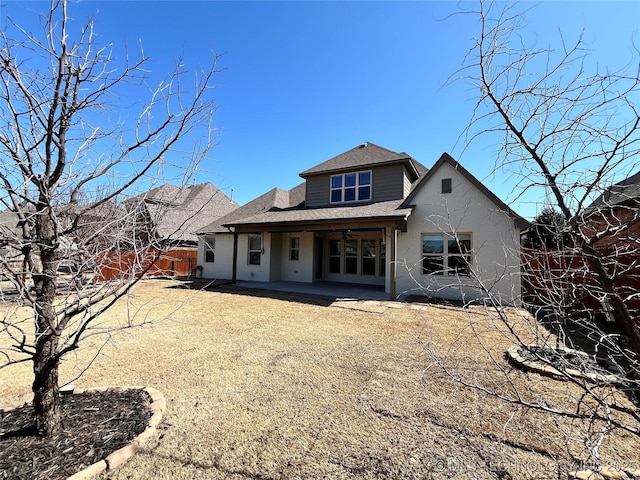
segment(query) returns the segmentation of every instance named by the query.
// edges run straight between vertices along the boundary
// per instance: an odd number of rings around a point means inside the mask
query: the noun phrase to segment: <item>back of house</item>
[[[419,294],[469,300],[491,293],[508,302],[520,302],[520,230],[529,224],[514,212],[445,152],[430,170],[404,152],[395,152],[368,142],[299,173],[304,183],[288,191],[275,188],[199,230],[198,262],[205,278],[268,282],[283,281],[311,283],[325,281],[379,286],[393,299]]]

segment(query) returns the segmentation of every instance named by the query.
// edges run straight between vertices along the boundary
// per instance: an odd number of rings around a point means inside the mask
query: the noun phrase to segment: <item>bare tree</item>
[[[580,37],[574,44],[566,44],[563,38],[558,48],[537,46],[533,40],[529,45],[521,33],[525,20],[514,5],[481,4],[477,15],[480,22],[480,35],[462,72],[464,78],[477,88],[480,94],[468,132],[471,138],[491,132],[502,134],[502,144],[496,167],[513,171],[521,180],[519,185],[523,190],[542,186],[569,226],[568,232],[573,243],[583,257],[597,284],[598,296],[627,336],[636,355],[640,355],[640,326],[630,314],[624,297],[615,284],[614,273],[606,266],[606,253],[597,245],[603,238],[614,236],[630,222],[610,222],[594,230],[586,217],[592,202],[617,180],[630,176],[639,167],[638,156],[640,149],[640,88],[639,65],[637,61],[620,70],[588,71],[589,50]]]
[[[520,196],[529,189],[544,191],[552,209],[560,213],[554,223],[562,224],[569,241],[551,255],[542,251],[544,260],[525,268],[540,292],[533,306],[546,315],[542,324],[521,311],[507,308],[502,300],[494,298],[471,264],[469,277],[459,279],[461,286],[472,285],[481,288],[487,301],[486,320],[470,323],[468,331],[476,332],[476,340],[482,344],[493,366],[489,372],[485,364],[465,365],[452,362],[454,345],[440,346],[435,338],[423,342],[433,361],[458,382],[483,391],[525,409],[531,409],[583,422],[583,441],[591,459],[600,461],[599,450],[604,438],[615,429],[640,436],[640,416],[637,405],[640,382],[640,323],[637,318],[640,254],[638,193],[624,188],[640,167],[640,66],[636,55],[630,64],[618,70],[597,68],[590,60],[590,53],[581,36],[571,45],[560,36],[557,47],[539,45],[534,38],[529,41],[525,30],[526,20],[520,4],[480,1],[477,11],[464,12],[478,20],[479,34],[462,67],[450,80],[469,83],[478,95],[472,118],[461,139],[468,145],[482,135],[501,139],[495,167],[519,179],[516,190]],[[542,382],[523,392],[511,379],[513,373],[502,357],[505,351],[496,348],[496,336],[513,343],[520,361],[541,366],[541,371],[569,382],[568,388],[546,387]],[[594,349],[585,356],[564,347],[584,348],[572,342],[572,334],[581,333]],[[605,360],[616,375],[609,375],[596,362]],[[593,316],[598,311],[613,321],[613,327]],[[579,370],[595,373],[584,377]],[[485,332],[494,332],[489,342]]]
[[[112,45],[101,45],[94,31],[93,18],[78,27],[69,16],[66,0],[54,0],[42,18],[42,32],[33,33],[9,21],[9,27],[0,33],[0,180],[2,187],[0,202],[15,222],[3,222],[2,237],[5,247],[0,263],[2,271],[2,296],[5,301],[5,313],[0,321],[0,368],[27,361],[33,362],[33,402],[37,431],[50,437],[62,431],[59,386],[59,364],[66,354],[78,348],[86,337],[136,325],[130,318],[118,327],[100,323],[101,315],[126,294],[167,245],[141,245],[136,239],[153,235],[139,235],[135,209],[124,210],[118,205],[139,184],[149,186],[170,169],[175,180],[186,179],[213,145],[211,119],[216,108],[211,94],[218,56],[212,55],[210,66],[188,77],[181,59],[176,62],[175,70],[154,87],[149,85],[148,59],[141,50],[139,58],[116,61]],[[108,282],[99,282],[101,269],[123,248],[130,252],[126,270]],[[131,97],[131,89],[148,100],[136,104]]]

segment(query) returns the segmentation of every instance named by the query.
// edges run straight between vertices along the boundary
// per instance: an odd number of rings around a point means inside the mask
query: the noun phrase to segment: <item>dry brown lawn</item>
[[[465,329],[471,317],[482,326],[483,313],[439,306],[389,308],[373,302],[329,302],[324,300],[245,291],[197,291],[184,289],[174,280],[147,280],[136,288],[132,306],[141,306],[148,319],[159,319],[181,305],[167,320],[139,329],[116,333],[89,370],[75,384],[80,387],[108,385],[144,385],[159,388],[168,400],[168,413],[155,448],[139,453],[124,466],[105,476],[114,479],[375,478],[505,478],[520,479],[561,478],[586,455],[580,434],[581,424],[504,404],[486,394],[457,385],[433,364],[418,340],[430,339],[437,344],[453,346],[450,357],[464,367],[466,358],[482,360],[483,351]],[[0,405],[29,399],[30,385],[29,364],[0,370]],[[640,444],[637,438],[616,432],[603,443],[600,452],[609,463],[627,463],[636,459]],[[524,390],[550,386],[560,391],[571,388],[567,384],[511,369],[508,377]],[[63,378],[71,378],[96,352],[88,342],[85,349],[63,362]],[[502,350],[509,346],[504,337],[479,329],[488,344]],[[116,322],[127,315],[124,301],[104,320]],[[485,369],[496,368],[488,360]]]

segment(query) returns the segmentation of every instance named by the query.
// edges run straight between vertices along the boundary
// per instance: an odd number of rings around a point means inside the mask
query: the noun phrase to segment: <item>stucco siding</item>
[[[282,235],[280,244],[281,252],[281,261],[280,266],[281,280],[310,283],[313,282],[313,275],[314,233],[292,233]],[[291,260],[290,255],[290,243],[292,237],[300,239],[298,260]]]
[[[246,234],[238,234],[238,252],[237,275],[237,280],[254,281],[259,281],[266,282],[270,281],[270,264],[269,260],[271,256],[271,235],[265,232],[262,236],[262,253],[260,257],[260,265],[253,265],[249,264],[249,239],[250,235]]]
[[[269,264],[269,281],[277,281],[281,280],[281,260],[285,253],[281,250],[282,240],[282,234],[271,234],[271,240],[272,248],[270,249]]]
[[[474,276],[434,275],[422,274],[422,234],[455,233],[471,234],[472,269],[485,287],[504,302],[519,304],[521,292],[520,273],[520,251],[519,232],[515,227],[513,219],[509,217],[465,178],[448,164],[444,164],[421,189],[413,200],[415,209],[408,221],[408,232],[399,233],[397,251],[397,293],[401,295],[416,293],[430,294],[450,298],[459,298],[463,295],[465,299],[481,297],[482,293]],[[447,194],[441,194],[441,180],[451,178],[452,192]]]
[[[214,262],[205,262],[205,248],[204,237],[200,237],[198,243],[198,264],[203,269],[202,274],[203,278],[216,279],[225,279],[229,280],[232,278],[233,262],[233,234],[217,234],[214,236],[215,240],[215,255]]]

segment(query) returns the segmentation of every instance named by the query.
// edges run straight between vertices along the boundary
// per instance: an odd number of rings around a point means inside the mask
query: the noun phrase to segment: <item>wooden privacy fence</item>
[[[549,305],[571,307],[584,307],[594,310],[602,310],[604,296],[594,273],[590,270],[586,261],[581,252],[572,249],[556,250],[526,249],[522,248],[523,284],[527,302],[539,305]],[[624,301],[631,313],[637,316],[640,312],[640,256],[637,252],[625,253],[619,251],[602,257],[607,272],[613,277],[616,290]]]
[[[138,277],[143,274],[147,276],[166,276],[189,275],[195,274],[197,262],[197,250],[191,249],[176,249],[164,252],[156,249],[146,249],[139,251],[120,251],[107,253],[99,261],[100,265],[99,272],[96,278],[97,281],[106,281],[131,276]]]

